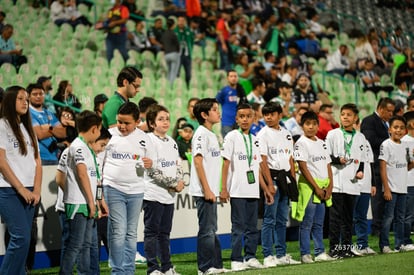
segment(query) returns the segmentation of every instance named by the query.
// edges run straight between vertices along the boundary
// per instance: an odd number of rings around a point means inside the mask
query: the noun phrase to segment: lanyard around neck
[[[245,144],[247,157],[249,168],[251,167],[252,157],[252,135],[250,133],[248,134],[249,138],[250,147],[248,146],[246,138],[243,132],[242,132],[240,128],[239,131],[241,134],[243,138]]]
[[[340,128],[343,134],[344,138],[345,151],[348,156],[352,155],[351,154],[351,148],[353,143],[353,139],[355,135],[356,132],[354,128],[351,133],[348,132],[341,127],[342,128]],[[350,133],[351,137],[351,138],[349,142],[347,142],[346,137],[346,135],[349,135]]]
[[[78,136],[79,139],[87,146],[91,153],[93,157],[96,171],[96,176],[97,174],[98,183],[100,180],[100,176],[99,167],[96,159],[96,155],[94,151],[91,149],[82,136]]]

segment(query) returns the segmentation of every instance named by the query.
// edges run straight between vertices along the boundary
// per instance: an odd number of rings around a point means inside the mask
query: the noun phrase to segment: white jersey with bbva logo
[[[380,145],[379,160],[385,160],[386,164],[387,179],[391,192],[403,194],[407,193],[408,174],[407,163],[407,151],[408,145],[404,142],[396,143],[390,139],[387,139]]]
[[[77,172],[77,165],[83,164],[86,165],[88,175],[90,183],[92,193],[92,197],[95,198],[96,196],[97,176],[95,163],[94,158],[88,146],[78,136],[71,144],[68,151],[67,160],[67,181],[65,187],[63,201],[64,203],[73,204],[87,204],[86,198],[79,187],[79,176]]]
[[[175,141],[169,136],[167,136],[163,139],[160,138],[152,133],[147,134],[151,139],[156,151],[156,158],[152,160],[154,163],[154,167],[162,171],[164,176],[169,177],[176,178],[178,165],[181,160],[179,156],[178,147]],[[144,200],[155,201],[165,204],[173,204],[174,202],[175,192],[169,192],[167,189],[156,184],[152,178],[150,181],[146,181],[144,196]]]
[[[209,187],[215,196],[219,196],[220,190],[221,169],[222,163],[221,153],[218,141],[216,135],[211,131],[201,125],[197,129],[192,140],[192,157],[190,181],[189,192],[192,196],[204,197],[204,195],[198,174],[197,173],[194,163],[194,159],[197,155],[201,155],[203,158],[203,166]]]
[[[346,141],[343,132],[339,127],[328,132],[326,139],[326,143],[328,147],[329,154],[335,157],[343,157],[349,159],[348,163],[345,165],[332,165],[333,183],[333,192],[338,193],[344,193],[354,195],[360,195],[360,186],[357,179],[355,177],[361,162],[365,160],[366,156],[366,148],[365,143],[366,141],[364,135],[359,132],[354,132],[353,136],[349,135],[349,140]],[[348,143],[350,147],[349,152],[346,152],[346,142]]]
[[[149,180],[146,175],[142,178],[137,177],[135,165],[138,163],[142,163],[142,158],[146,157],[154,160],[156,155],[151,139],[141,129],[137,129],[127,136],[121,136],[113,135],[106,148],[105,153],[103,169],[103,185],[110,186],[126,194],[135,194],[144,193],[145,185],[145,180]]]

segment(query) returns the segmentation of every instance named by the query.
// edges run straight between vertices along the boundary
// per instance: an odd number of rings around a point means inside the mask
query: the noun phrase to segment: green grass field
[[[414,274],[414,252],[407,252],[405,253],[397,253],[385,255],[379,254],[371,256],[357,257],[331,262],[282,266],[266,269],[259,269],[227,274],[236,274],[245,275],[252,274],[256,275],[285,274],[355,274]],[[197,275],[196,253],[188,253],[186,254],[172,255],[172,261],[175,266],[177,271],[184,275]],[[292,255],[294,259],[299,260],[299,249],[298,242],[288,242],[288,252]],[[58,274],[58,268],[32,270],[31,275],[42,274]],[[222,252],[224,264],[224,268],[230,268],[230,255],[231,251],[227,249]],[[371,247],[378,252],[378,238],[371,236],[369,242]],[[110,274],[110,270],[107,265],[107,262],[101,262],[101,275]],[[146,274],[146,265],[138,265],[135,274]],[[262,262],[263,258],[261,254],[261,247],[258,247],[257,253],[258,259]],[[325,240],[325,247],[327,247],[327,240]],[[391,244],[393,243],[393,239],[391,235]]]

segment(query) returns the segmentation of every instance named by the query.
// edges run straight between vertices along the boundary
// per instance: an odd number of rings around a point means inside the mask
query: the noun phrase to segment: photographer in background
[[[42,165],[58,165],[58,151],[59,153],[58,143],[56,138],[66,138],[66,130],[53,113],[48,110],[44,105],[45,93],[41,85],[37,84],[29,84],[27,91],[29,94],[30,111],[32,119],[32,123],[34,131],[38,139],[39,144],[40,156],[42,161]]]

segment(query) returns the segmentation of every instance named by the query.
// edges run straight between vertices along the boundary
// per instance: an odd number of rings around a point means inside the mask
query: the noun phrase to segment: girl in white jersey
[[[17,86],[12,86],[6,89],[1,107],[0,126],[0,215],[8,228],[11,238],[0,268],[0,274],[11,274],[22,275],[26,274],[25,265],[30,243],[32,222],[34,214],[34,209],[40,200],[42,169],[39,154],[37,139],[33,131],[30,113],[28,110],[28,95],[24,88]]]
[[[406,132],[405,119],[400,116],[395,116],[390,119],[389,124],[389,128],[390,138],[381,143],[379,156],[380,174],[383,187],[383,196],[385,200],[384,211],[379,241],[379,245],[382,253],[391,253],[396,252],[390,248],[389,239],[389,233],[392,222],[394,226],[394,233],[395,247],[396,251],[404,251],[404,224],[407,192],[408,172],[414,166],[414,162],[408,162],[406,153],[408,146],[400,140]]]
[[[170,118],[168,110],[164,106],[156,105],[152,105],[148,111],[146,117],[148,128],[151,133],[148,134],[154,145],[156,152],[156,156],[154,159],[154,165],[157,172],[150,172],[152,180],[146,183],[144,197],[144,222],[145,226],[144,237],[144,248],[147,259],[147,274],[166,274],[170,275],[177,274],[171,262],[170,255],[170,234],[172,226],[172,221],[174,209],[175,192],[180,192],[184,187],[184,182],[182,178],[181,160],[179,156],[177,143],[166,133],[170,127]],[[159,258],[160,264],[158,262],[157,258]]]
[[[147,169],[152,167],[153,161],[155,154],[152,143],[148,136],[141,130],[137,128],[140,121],[139,116],[139,110],[137,104],[130,102],[126,102],[119,108],[117,116],[117,127],[111,129],[112,137],[106,148],[103,169],[103,181],[105,197],[109,208],[108,228],[109,258],[113,273],[134,274],[135,270],[135,262],[137,235],[137,229],[139,216],[142,206],[144,195],[145,183],[147,176],[143,168]],[[136,166],[140,172],[138,176]]]

